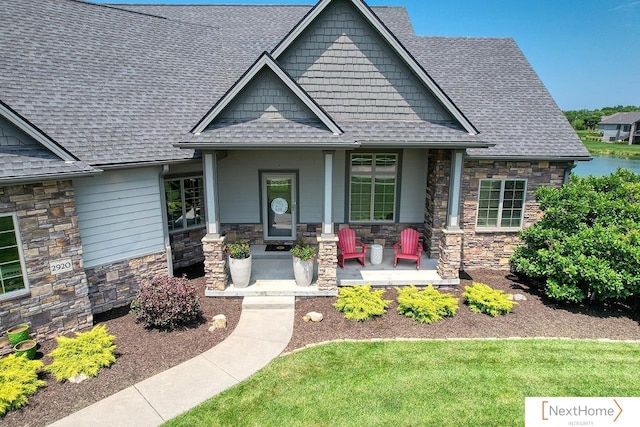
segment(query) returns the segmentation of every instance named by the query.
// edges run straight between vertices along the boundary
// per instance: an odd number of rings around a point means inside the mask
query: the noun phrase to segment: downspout
[[[162,170],[159,175],[159,180],[161,203],[161,209],[163,225],[163,233],[165,249],[167,256],[167,271],[169,276],[173,276],[173,269],[172,252],[169,233],[167,225],[168,221],[167,213],[165,208],[167,204],[165,191],[164,186],[164,177],[168,174],[169,170],[169,165],[165,163],[162,167]]]

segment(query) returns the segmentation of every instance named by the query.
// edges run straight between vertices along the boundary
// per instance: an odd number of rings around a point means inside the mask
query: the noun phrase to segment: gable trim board
[[[371,9],[361,0],[343,0],[347,1],[358,10],[361,14],[374,28],[420,79],[431,92],[447,110],[464,128],[471,135],[476,135],[480,133],[453,102],[393,34],[389,30]],[[272,51],[272,55],[276,60],[292,44],[329,4],[336,0],[320,0],[298,24]]]

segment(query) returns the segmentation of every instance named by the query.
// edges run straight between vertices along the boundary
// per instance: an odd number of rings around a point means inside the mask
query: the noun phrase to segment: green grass
[[[444,426],[478,425],[487,426],[524,426],[524,399],[528,396],[640,396],[640,344],[565,340],[472,340],[464,341],[334,343],[311,348],[278,358],[251,378],[165,424],[169,426],[415,426],[433,425]]]
[[[593,141],[582,139],[582,141],[590,154],[595,155],[630,157],[640,157],[640,145],[632,145],[616,143],[609,143],[597,141]]]

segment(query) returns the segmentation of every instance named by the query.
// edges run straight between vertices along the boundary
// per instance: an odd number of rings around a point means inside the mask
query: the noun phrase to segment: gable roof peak
[[[413,56],[398,39],[363,0],[320,0],[287,35],[280,42],[271,52],[273,58],[278,59],[329,5],[335,2],[346,2],[351,4],[380,35],[410,68],[420,80],[436,98],[470,135],[476,135],[480,133],[442,89],[429,75]]]
[[[269,53],[265,51],[260,56],[254,63],[200,121],[190,132],[197,135],[203,132],[242,91],[255,77],[260,71],[266,68],[270,69],[280,80],[285,85],[291,90],[334,135],[341,135],[343,132],[338,125],[319,104],[314,101],[301,86],[296,83],[291,77],[277,62]]]

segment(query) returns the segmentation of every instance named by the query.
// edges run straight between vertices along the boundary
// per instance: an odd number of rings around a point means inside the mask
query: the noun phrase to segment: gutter
[[[32,175],[25,177],[12,177],[0,178],[0,186],[7,186],[17,184],[27,184],[44,182],[49,181],[53,181],[70,180],[75,178],[88,177],[94,176],[102,173],[104,171],[100,169],[95,169],[94,171],[88,172],[79,172],[59,174],[50,174]]]

